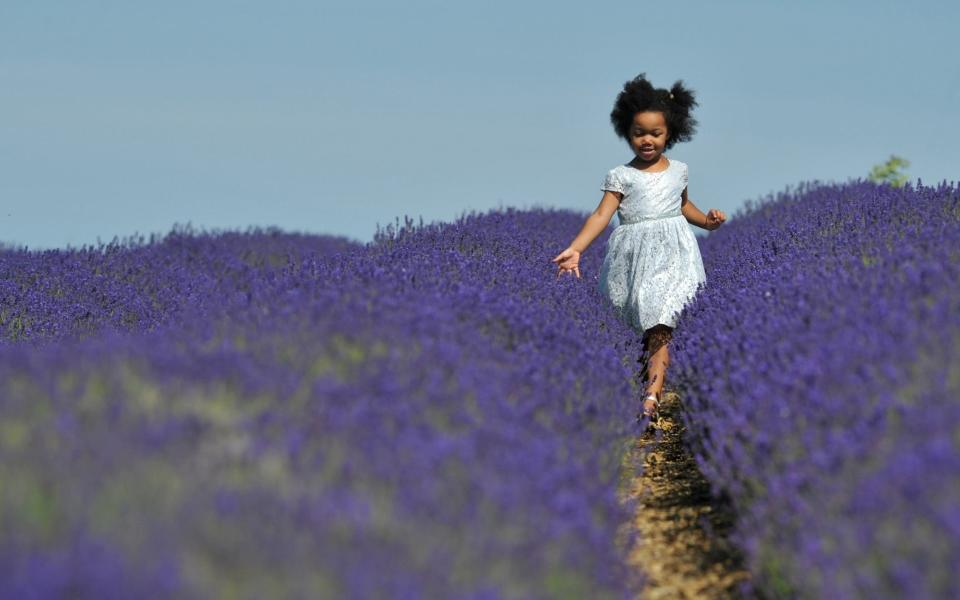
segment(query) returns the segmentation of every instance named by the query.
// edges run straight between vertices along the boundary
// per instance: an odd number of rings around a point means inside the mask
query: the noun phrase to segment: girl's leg
[[[669,355],[668,344],[672,337],[672,328],[663,324],[659,324],[645,331],[644,340],[644,355],[648,356],[647,369],[647,381],[645,393],[656,393],[658,398],[663,389],[666,372],[669,362]],[[653,410],[653,402],[648,402],[644,409]]]

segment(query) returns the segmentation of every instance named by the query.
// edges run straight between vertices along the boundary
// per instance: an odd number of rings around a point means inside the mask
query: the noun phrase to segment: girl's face
[[[669,134],[663,113],[659,111],[636,112],[630,129],[629,142],[631,147],[639,160],[646,163],[653,163],[658,161],[665,148]]]

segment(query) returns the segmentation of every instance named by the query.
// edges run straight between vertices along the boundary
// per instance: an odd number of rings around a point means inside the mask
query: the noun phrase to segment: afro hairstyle
[[[657,89],[645,78],[645,72],[626,82],[617,97],[610,118],[616,134],[629,142],[629,135],[635,114],[639,112],[658,111],[663,113],[669,133],[664,149],[669,149],[676,143],[690,140],[696,130],[697,121],[691,114],[693,107],[698,105],[693,91],[683,85],[682,80],[676,81],[670,89],[663,88]]]

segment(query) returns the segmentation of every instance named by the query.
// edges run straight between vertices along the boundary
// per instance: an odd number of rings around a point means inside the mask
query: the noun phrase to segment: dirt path
[[[641,499],[633,523],[640,533],[639,544],[630,550],[628,563],[648,575],[648,584],[640,596],[639,600],[657,600],[755,598],[739,592],[739,583],[749,580],[749,574],[742,566],[742,556],[725,540],[734,523],[731,511],[711,496],[709,484],[698,470],[695,460],[684,447],[680,400],[676,393],[666,391],[662,397],[661,416],[662,438],[657,440],[657,432],[649,431],[640,437],[626,460],[642,460],[646,453],[645,466],[642,476],[632,479],[624,494]],[[701,521],[708,523],[706,531]]]

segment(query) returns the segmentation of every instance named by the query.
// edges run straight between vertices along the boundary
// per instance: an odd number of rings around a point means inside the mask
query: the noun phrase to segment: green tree
[[[879,183],[889,183],[895,187],[901,187],[907,182],[908,178],[906,174],[900,172],[900,168],[906,168],[910,163],[905,159],[891,154],[890,159],[881,165],[875,165],[868,177],[869,180]]]

